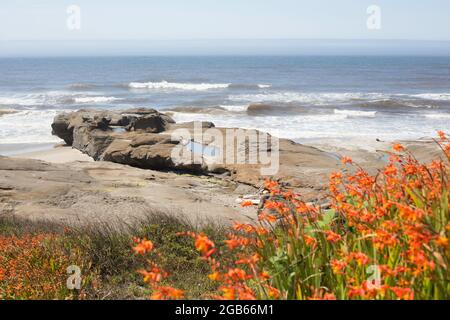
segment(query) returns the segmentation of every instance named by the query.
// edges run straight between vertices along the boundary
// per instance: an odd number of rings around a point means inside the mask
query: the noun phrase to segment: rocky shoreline
[[[209,131],[224,135],[230,128],[217,128],[210,122],[177,123],[169,116],[152,109],[141,108],[121,111],[108,111],[82,110],[75,112],[58,114],[52,125],[53,133],[65,141],[68,146],[55,149],[54,156],[14,158],[0,157],[0,215],[8,215],[34,220],[49,220],[67,223],[82,223],[124,221],[129,222],[154,212],[176,215],[195,223],[215,222],[221,224],[229,224],[235,221],[250,221],[256,219],[256,209],[240,207],[241,199],[251,199],[258,203],[262,193],[262,185],[265,177],[260,173],[265,164],[260,159],[255,163],[219,163],[208,161],[209,154],[204,150],[216,144],[205,136]],[[322,201],[326,194],[329,173],[348,170],[340,161],[339,156],[285,139],[268,138],[268,144],[248,140],[236,141],[236,150],[249,151],[254,143],[270,156],[278,146],[279,169],[270,177],[284,182],[286,187],[302,194],[307,201]],[[431,141],[409,143],[411,150],[422,160],[433,157],[439,152]],[[375,170],[383,164],[383,155],[356,151],[353,155],[370,170]],[[201,146],[196,158],[188,157],[173,160],[173,149],[191,147],[191,154],[195,153],[194,142]],[[186,141],[176,133],[180,130],[193,136],[191,140]],[[262,134],[255,130],[241,130],[241,135]]]
[[[232,138],[230,150],[219,150],[224,154],[230,151],[234,153],[242,152],[247,161],[252,146],[258,151],[264,151],[267,157],[275,156],[275,142],[268,134],[265,145],[260,138],[250,142],[250,136],[257,137],[264,133],[254,130],[245,130],[229,128],[216,128],[212,122],[194,122],[177,124],[171,117],[152,109],[131,109],[122,111],[88,111],[82,110],[67,114],[61,114],[56,117],[52,126],[54,134],[61,138],[69,145],[98,161],[106,161],[128,165],[139,168],[163,171],[174,171],[191,174],[216,175],[228,177],[235,182],[260,187],[265,178],[260,172],[267,165],[259,157],[254,162],[246,161],[239,163],[236,155],[231,162],[222,158],[218,161],[208,161],[209,155],[204,153],[206,148],[219,147],[211,133],[224,137],[229,130],[240,130]],[[284,182],[286,186],[308,194],[310,190],[316,193],[326,186],[327,177],[332,171],[344,169],[338,157],[310,146],[305,146],[286,139],[276,139],[277,158],[273,159],[279,167],[270,177]],[[174,159],[173,154],[176,148],[185,149],[191,147],[187,156]],[[186,132],[190,138],[181,137]],[[237,134],[243,135],[243,139],[238,139]],[[200,147],[195,152],[195,145]]]

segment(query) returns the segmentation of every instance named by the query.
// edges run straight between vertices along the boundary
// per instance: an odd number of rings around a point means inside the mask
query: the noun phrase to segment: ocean
[[[35,145],[48,145],[61,141],[50,134],[52,119],[58,112],[82,109],[122,109],[134,107],[149,107],[168,112],[179,122],[198,120],[211,121],[220,126],[258,129],[303,143],[364,148],[377,139],[388,141],[436,136],[436,130],[450,131],[450,57],[352,56],[223,56],[182,57],[13,58],[0,58],[0,109],[14,112],[0,116],[0,154],[27,147]]]

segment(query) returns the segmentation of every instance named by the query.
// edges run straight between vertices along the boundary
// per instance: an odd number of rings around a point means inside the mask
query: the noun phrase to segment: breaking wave
[[[35,105],[40,104],[37,100],[31,97],[26,96],[24,97],[0,97],[0,105],[9,106],[9,105],[22,106],[31,106]]]
[[[199,91],[203,91],[215,89],[223,89],[227,88],[231,84],[226,84],[216,83],[218,84],[202,83],[197,84],[191,83],[175,83],[164,81],[159,82],[133,82],[129,83],[129,87],[135,89],[149,89],[176,90]]]
[[[56,136],[52,136],[51,131],[51,125],[54,117],[58,114],[59,110],[23,110],[0,117],[0,144],[25,143],[52,143],[61,141]]]
[[[114,97],[94,96],[90,96],[88,97],[81,97],[75,98],[73,99],[75,103],[104,103],[118,101],[123,99]]]
[[[423,93],[425,94],[420,94],[412,95],[412,97],[428,100],[445,101],[450,101],[450,93],[440,93],[442,94],[436,93]]]
[[[378,111],[368,111],[356,110],[334,109],[334,113],[340,115],[345,115],[351,117],[370,117],[372,118],[376,116],[377,112]]]
[[[356,101],[363,101],[367,99],[380,99],[386,96],[384,94],[376,93],[309,93],[287,92],[278,92],[270,93],[255,94],[251,94],[231,95],[229,98],[234,101],[244,101],[257,103],[258,102],[280,102],[285,103],[298,102],[307,104],[326,105],[333,103],[340,103]]]
[[[230,89],[241,90],[251,90],[264,89],[271,88],[272,86],[268,84],[256,84],[258,85],[250,84],[231,84],[227,86]]]
[[[427,114],[423,115],[427,118],[432,119],[450,119],[450,114],[448,113],[437,113],[433,114]]]
[[[0,106],[9,106],[28,107],[51,106],[65,105],[76,104],[85,104],[108,103],[116,101],[123,100],[120,98],[105,96],[94,96],[78,94],[73,94],[62,92],[48,92],[44,94],[31,94],[20,96],[0,97]]]
[[[182,83],[163,81],[158,82],[132,82],[128,84],[128,88],[138,89],[161,90],[174,90],[197,91],[204,91],[218,89],[240,89],[244,90],[261,89],[270,88],[272,85],[264,84],[259,84],[255,85],[251,84],[242,84],[220,83]]]

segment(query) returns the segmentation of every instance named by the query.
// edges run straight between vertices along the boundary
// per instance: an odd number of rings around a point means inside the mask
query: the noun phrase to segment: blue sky
[[[392,39],[450,41],[450,1],[444,0],[265,0],[117,0],[0,0],[0,42],[24,40],[55,41],[160,40],[169,41],[201,39]],[[67,7],[74,4],[81,8],[81,30],[71,31],[67,28]],[[378,5],[381,9],[381,30],[369,30],[366,25],[368,15],[366,11],[370,5]]]

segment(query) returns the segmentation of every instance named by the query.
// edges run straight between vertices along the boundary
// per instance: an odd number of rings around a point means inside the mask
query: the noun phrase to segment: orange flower
[[[328,293],[324,295],[323,300],[337,300],[335,295],[331,293]]]
[[[144,277],[144,282],[149,283],[156,282],[160,282],[163,278],[167,276],[167,273],[163,272],[162,270],[155,266],[150,270],[152,271],[141,270],[140,272]]]
[[[256,230],[255,226],[254,226],[250,224],[245,224],[237,222],[235,222],[233,226],[233,230],[238,231],[242,231],[249,234],[252,233],[254,233]]]
[[[184,291],[174,288],[167,286],[163,287],[162,285],[161,287],[157,287],[151,296],[152,301],[153,300],[173,300],[180,299],[184,298]]]
[[[264,280],[269,280],[270,278],[270,274],[268,272],[264,271],[260,273],[260,278]]]
[[[317,242],[317,240],[313,237],[306,235],[304,235],[304,238],[306,245],[311,246],[315,246]]]
[[[184,296],[184,292],[181,290],[173,288],[170,288],[169,293],[168,291],[168,296],[174,299],[182,299]]]
[[[211,251],[215,246],[213,242],[203,233],[197,235],[195,241],[195,245],[196,249],[202,253],[202,254],[207,255],[207,254],[211,255]]]
[[[391,164],[387,166],[386,165],[384,172],[385,175],[388,176],[392,175],[396,175],[397,173],[398,172],[396,167],[392,164]]]
[[[241,207],[249,207],[253,206],[253,202],[250,200],[246,200],[241,203]]]
[[[274,215],[263,213],[261,213],[258,217],[259,221],[266,221],[273,224],[273,223],[277,222],[278,218]]]
[[[136,239],[135,238],[135,242],[138,244],[132,248],[135,252],[137,254],[143,255],[147,253],[148,252],[152,251],[154,247],[153,243],[149,240],[143,239],[144,240]]]
[[[359,266],[363,266],[368,264],[370,260],[368,256],[361,252],[354,252],[349,255],[349,260],[353,260],[356,261]]]
[[[443,236],[439,236],[436,241],[436,242],[439,246],[446,247],[447,247],[449,243],[449,239],[448,238]]]
[[[343,164],[353,164],[353,161],[350,157],[344,156],[341,160]]]
[[[334,294],[330,293],[326,293],[322,292],[325,290],[315,290],[315,291],[314,295],[310,298],[307,299],[310,300],[336,300],[336,298]]]
[[[264,208],[270,210],[274,210],[281,214],[284,214],[289,213],[290,210],[288,209],[284,203],[276,201],[268,201],[264,204]]]
[[[326,231],[324,232],[327,237],[326,240],[330,242],[335,243],[341,240],[342,238],[339,234],[335,233],[332,231]]]
[[[366,293],[364,289],[360,287],[350,287],[347,294],[350,299],[357,297],[363,298],[364,297]]]
[[[232,287],[222,287],[221,290],[223,293],[222,297],[227,300],[234,300],[235,298],[235,289]]]
[[[347,265],[346,262],[335,259],[331,261],[331,266],[334,273],[338,275],[339,274],[343,274],[344,271]]]
[[[271,286],[268,286],[268,294],[271,299],[280,299],[281,295],[281,292],[277,289]]]
[[[234,250],[241,247],[246,247],[250,245],[251,241],[249,238],[236,236],[237,235],[229,235],[229,239],[224,241],[227,245],[230,250]]]
[[[213,281],[219,281],[221,277],[220,273],[219,272],[215,272],[209,275],[208,276],[209,279]]]
[[[397,143],[393,144],[393,149],[398,152],[402,152],[406,149],[401,145],[402,144]]]
[[[391,287],[390,289],[399,299],[404,300],[414,300],[414,292],[413,290],[409,288]]]
[[[265,183],[265,188],[268,190],[273,190],[279,187],[279,186],[278,182],[271,180],[266,180]]]
[[[227,277],[232,280],[235,281],[243,281],[248,279],[248,276],[244,270],[237,268],[233,268],[235,269],[230,269],[227,273]]]
[[[244,258],[240,259],[235,262],[236,265],[245,264],[252,266],[253,266],[260,261],[260,255],[257,253],[256,253],[251,256],[252,257]]]

